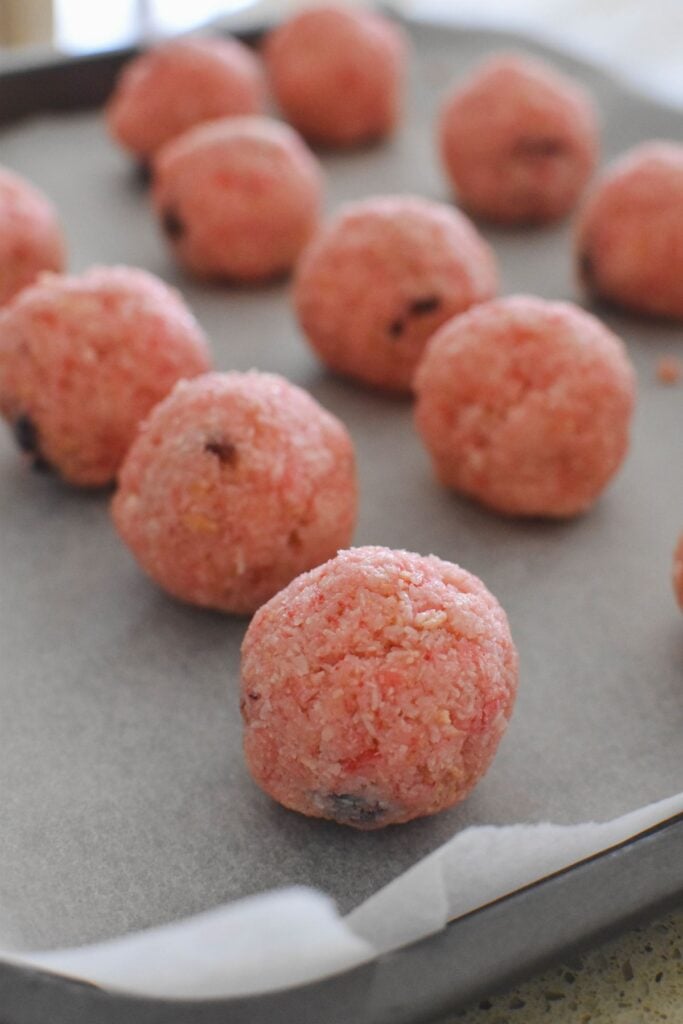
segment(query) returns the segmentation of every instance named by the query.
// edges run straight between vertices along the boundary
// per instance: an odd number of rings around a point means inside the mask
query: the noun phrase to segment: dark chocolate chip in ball
[[[178,214],[174,208],[170,207],[163,211],[162,218],[162,223],[163,229],[168,237],[172,240],[177,240],[181,238],[185,231],[184,225]]]
[[[409,311],[410,315],[415,316],[427,315],[438,310],[441,304],[439,297],[434,295],[416,299],[410,304]]]
[[[530,136],[519,139],[515,144],[513,150],[514,156],[535,157],[548,157],[561,155],[565,150],[565,144],[562,140],[555,138],[538,136],[536,137]]]
[[[150,161],[143,158],[140,158],[135,165],[135,174],[139,183],[144,186],[150,186],[152,179],[152,167]]]
[[[586,250],[580,254],[579,261],[579,271],[581,279],[587,287],[593,287],[594,283],[594,263],[590,254]]]
[[[441,305],[440,297],[433,295],[420,297],[409,303],[406,310],[406,317],[421,316],[427,315],[436,311]],[[399,338],[403,333],[406,326],[406,321],[405,317],[398,317],[390,323],[387,330],[389,334],[392,338]]]
[[[13,428],[16,442],[22,451],[32,454],[39,450],[39,442],[37,429],[31,418],[27,414],[22,414],[14,421]]]
[[[45,459],[40,450],[39,436],[37,428],[32,419],[27,414],[21,414],[13,423],[14,436],[18,447],[32,457],[31,462],[33,469],[40,472],[46,472],[52,470],[49,462]]]
[[[369,800],[362,796],[352,794],[343,793],[339,794],[329,794],[323,798],[323,808],[337,822],[345,824],[368,824],[378,822],[386,815],[389,809],[385,804],[375,800]]]
[[[232,443],[223,439],[211,439],[206,442],[204,446],[204,450],[216,456],[222,464],[228,465],[232,467],[236,467],[238,460],[238,454],[236,446]]]
[[[301,549],[302,545],[302,539],[300,534],[297,529],[293,529],[288,536],[288,543],[289,547],[295,550]]]
[[[251,690],[240,698],[239,706],[241,717],[245,723],[249,724],[251,710],[261,698],[260,694]]]

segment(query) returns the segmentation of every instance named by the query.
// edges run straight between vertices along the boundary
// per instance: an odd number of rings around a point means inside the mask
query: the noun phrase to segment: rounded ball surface
[[[125,148],[141,159],[148,159],[165,143],[198,123],[226,116],[258,114],[265,108],[265,80],[259,61],[249,49],[233,38],[187,38],[160,44],[132,60],[124,67],[106,109],[106,120],[111,135]]]
[[[201,276],[255,283],[288,273],[317,226],[322,196],[322,174],[317,162],[297,134],[287,126],[266,118],[229,118],[198,126],[168,144],[160,151],[154,165],[152,199],[168,239],[179,261],[189,270]]]
[[[331,5],[318,7],[298,14],[269,35],[265,52],[267,68],[274,94],[287,119],[309,140],[331,146],[350,146],[378,139],[391,132],[399,119],[406,55],[406,40],[401,30],[385,18],[369,12]]]
[[[637,147],[622,156],[606,169],[583,209],[578,228],[578,258],[580,274],[588,290],[628,309],[647,314],[683,319],[683,146],[665,142],[654,142]]]
[[[298,578],[260,610],[251,622],[243,643],[241,700],[246,761],[255,781],[273,798],[292,810],[369,830],[437,812],[463,799],[488,769],[511,715],[517,687],[518,659],[504,611],[479,579],[459,567],[439,559],[375,546],[341,551],[336,558]]]
[[[496,294],[497,278],[494,254],[465,216],[453,208],[412,196],[376,197],[345,205],[314,239],[297,265],[294,300],[300,324],[313,349],[333,371],[378,388],[401,393],[410,391],[414,371],[430,336],[445,320]]]
[[[190,603],[234,613],[250,613],[300,573],[326,560],[350,541],[355,523],[357,496],[353,445],[344,426],[304,391],[275,375],[254,373],[212,373],[177,386],[146,420],[122,467],[112,509],[116,528],[146,573],[173,596]]]
[[[69,483],[82,486],[102,486],[112,481],[142,419],[179,379],[205,373],[211,360],[203,333],[178,293],[145,271],[123,267],[96,267],[79,276],[45,275],[18,295],[0,316],[0,411],[12,425],[18,445],[31,456],[36,466],[53,468]]]
[[[439,125],[440,146],[445,168],[461,203],[473,213],[492,221],[507,224],[541,223],[561,218],[572,209],[596,165],[599,145],[596,116],[589,96],[575,83],[539,61],[513,56],[501,56],[485,62],[471,77],[448,95],[442,108]]]
[[[416,376],[416,426],[432,457],[437,476],[441,482],[504,514],[567,517],[588,509],[617,470],[627,452],[635,392],[635,375],[622,342],[594,317],[571,304],[547,302],[538,298],[518,296],[486,303],[449,322],[432,338]]]
[[[674,592],[679,605],[683,611],[683,533],[678,542],[674,552],[673,569],[673,582]]]
[[[65,263],[65,250],[62,232],[53,206],[43,194],[28,182],[4,168],[0,168],[0,307],[8,302],[23,288],[32,283],[42,271],[62,271]]]

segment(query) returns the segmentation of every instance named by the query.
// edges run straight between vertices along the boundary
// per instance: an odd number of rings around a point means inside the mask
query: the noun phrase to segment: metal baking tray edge
[[[498,989],[573,951],[604,938],[683,899],[683,813],[612,848],[453,921],[440,932],[362,966],[315,983],[258,996],[202,1001],[173,1001],[126,996],[38,971],[0,964],[0,1010],[4,1024],[148,1024],[271,1024],[274,1020],[310,1024],[420,1024],[492,991],[491,977]]]

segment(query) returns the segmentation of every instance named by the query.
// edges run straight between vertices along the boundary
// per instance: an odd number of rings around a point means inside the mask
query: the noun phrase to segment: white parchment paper
[[[15,956],[6,951],[5,958],[84,979],[108,987],[144,995],[185,999],[251,995],[300,985],[352,967],[438,931],[450,921],[511,892],[609,848],[683,811],[683,793],[607,822],[565,826],[547,824],[498,827],[477,826],[465,830],[374,895],[345,918],[340,917],[330,899],[308,888],[292,888],[245,899],[178,923],[80,949]]]

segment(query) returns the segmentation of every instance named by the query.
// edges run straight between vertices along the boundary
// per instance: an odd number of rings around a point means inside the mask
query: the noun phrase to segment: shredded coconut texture
[[[179,294],[146,271],[122,267],[98,267],[78,276],[42,275],[36,283],[21,292],[0,316],[0,411],[13,425],[19,441],[37,460],[52,467],[68,482],[82,486],[102,486],[112,481],[138,429],[138,425],[179,379],[195,376],[209,369],[210,357],[204,335]]]
[[[162,587],[181,600],[227,612],[250,613],[300,573],[321,563],[350,542],[356,518],[357,492],[353,445],[344,426],[305,392],[275,374],[212,373],[178,385],[167,399],[156,407],[145,423],[122,468],[112,508],[115,525],[143,569]]]
[[[683,611],[683,535],[681,535],[674,553],[673,570],[673,580],[674,590],[678,603]]]
[[[267,280],[288,273],[317,226],[322,198],[323,177],[319,164],[297,133],[286,125],[264,117],[231,117],[199,125],[164,146],[154,161],[152,200],[177,258],[187,269],[200,276],[250,282]]]
[[[277,801],[304,814],[335,820],[358,828],[377,828],[439,811],[463,799],[489,767],[512,712],[517,685],[518,660],[504,611],[479,579],[459,567],[436,558],[375,546],[340,551],[336,558],[295,580],[254,615],[242,647],[242,707],[246,761],[256,782]]]
[[[504,224],[542,223],[563,217],[572,209],[597,164],[599,145],[597,118],[591,98],[579,84],[540,61],[513,55],[501,55],[485,62],[466,81],[452,89],[444,101],[439,122],[439,139],[444,164],[460,202],[475,215]]]
[[[385,136],[393,130],[400,117],[407,51],[406,36],[395,23],[373,13],[345,8],[340,5],[326,5],[303,11],[269,34],[265,50],[266,64],[273,93],[286,118],[306,137],[315,142],[331,146],[347,146],[370,142]]]
[[[125,148],[141,159],[148,159],[165,143],[198,123],[222,117],[260,113],[264,109],[266,92],[264,76],[257,58],[251,50],[235,39],[196,37],[171,41],[155,47],[125,65],[106,109],[107,125],[111,135]]]
[[[62,232],[54,206],[40,191],[17,175],[0,168],[0,306],[6,304],[22,289],[33,282],[44,271],[61,271],[65,263],[65,250]]]
[[[413,375],[428,339],[441,324],[476,303],[493,297],[498,286],[494,253],[465,216],[453,208],[414,196],[385,196],[349,203],[321,230],[304,253],[297,269],[294,300],[301,326],[313,349],[332,370],[377,388],[398,392],[410,392]]]
[[[579,273],[587,290],[628,309],[648,314],[679,319],[683,318],[683,146],[668,142],[651,142],[630,150],[606,169],[587,202],[579,223],[577,242]]]
[[[552,303],[529,296],[514,296],[481,305],[445,325],[431,340],[416,376],[416,425],[431,455],[437,475],[441,482],[500,512],[513,515],[568,517],[583,511],[593,503],[620,466],[628,447],[630,425],[635,398],[635,375],[622,342],[595,318],[569,303]]]

